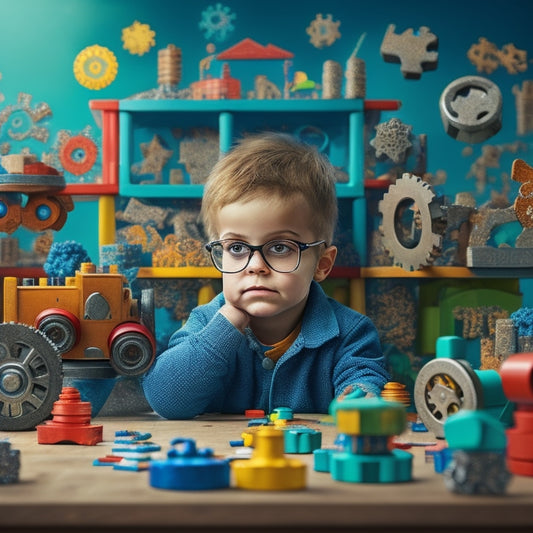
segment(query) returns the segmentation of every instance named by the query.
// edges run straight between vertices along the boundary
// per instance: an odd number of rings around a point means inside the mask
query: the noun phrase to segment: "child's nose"
[[[265,271],[269,269],[269,267],[262,255],[259,251],[255,250],[252,255],[249,262],[248,267],[248,271]]]

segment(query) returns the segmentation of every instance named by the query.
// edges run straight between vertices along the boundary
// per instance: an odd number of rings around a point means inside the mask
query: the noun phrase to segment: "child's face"
[[[255,321],[263,319],[279,319],[279,324],[291,324],[300,317],[305,305],[311,282],[314,278],[320,281],[320,266],[324,261],[320,259],[325,253],[327,245],[323,244],[301,252],[301,263],[295,271],[288,273],[279,273],[268,266],[258,251],[254,253],[247,267],[241,272],[223,275],[223,287],[226,301],[247,312],[251,317],[252,328]],[[274,239],[288,239],[308,243],[316,242],[320,238],[313,232],[311,223],[313,215],[307,202],[301,196],[288,199],[262,198],[225,205],[219,212],[216,220],[219,239],[235,239],[251,245],[262,245]]]

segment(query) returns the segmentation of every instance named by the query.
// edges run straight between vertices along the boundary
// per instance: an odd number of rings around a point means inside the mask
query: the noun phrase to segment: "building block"
[[[249,420],[248,422],[248,426],[251,427],[266,425],[270,422],[268,417],[264,417],[262,418],[254,418]]]
[[[318,472],[330,472],[331,468],[331,463],[330,458],[333,450],[329,448],[321,448],[313,451],[314,470]]]
[[[504,391],[509,400],[516,403],[516,408],[513,414],[513,425],[506,430],[507,442],[507,465],[512,474],[526,476],[533,476],[533,353],[526,352],[511,355],[501,364],[500,373]]]
[[[264,410],[260,409],[247,409],[249,410],[245,410],[245,417],[254,419],[255,418],[264,418],[266,415]]]
[[[355,454],[346,452],[334,453],[331,458],[331,475],[334,480],[355,483],[397,483],[411,480],[412,462],[412,454],[403,450],[394,449],[386,454]]]
[[[425,454],[426,462],[433,462],[435,473],[442,474],[447,467],[451,461],[453,456],[453,450],[446,445],[437,445],[435,446],[430,446],[426,447]]]
[[[330,413],[334,416],[339,433],[351,435],[372,435],[374,436],[383,435],[387,436],[401,434],[406,428],[407,421],[405,407],[401,404],[397,402],[393,402],[377,397],[375,398],[364,398],[346,399],[338,401],[335,399],[330,407]]]
[[[143,433],[131,430],[119,430],[115,432],[114,445],[112,449],[112,453],[93,461],[93,466],[112,466],[118,470],[123,470],[140,471],[148,469],[149,463],[160,450],[161,446],[150,441],[152,435],[148,432]]]
[[[501,451],[505,450],[507,441],[503,427],[501,423],[489,414],[483,411],[463,410],[447,419],[444,425],[445,436],[449,446],[453,448],[469,451]]]
[[[20,451],[11,448],[11,444],[6,440],[0,440],[0,484],[9,484],[19,482],[20,458]]]
[[[333,480],[356,483],[394,483],[412,480],[412,454],[404,450],[393,447],[392,436],[403,432],[407,424],[406,408],[403,404],[378,397],[375,398],[358,398],[335,400],[330,407],[330,412],[334,416],[337,428],[343,437],[335,440],[340,449],[329,450],[329,455],[325,452],[314,451],[315,471],[330,471]]]
[[[124,470],[139,471],[148,470],[150,463],[161,449],[160,445],[150,441],[151,434],[141,434],[137,432],[129,432],[125,431],[117,435],[112,448],[112,457],[119,457],[122,459],[113,464],[113,468],[117,470]]]
[[[290,428],[282,430],[284,434],[284,453],[303,454],[308,454],[321,447],[322,440],[322,436],[321,432],[310,428]]]
[[[284,439],[283,430],[266,426],[257,431],[254,438],[254,450],[250,459],[239,459],[231,462],[231,467],[237,487],[250,490],[299,490],[306,487],[306,464],[298,460],[284,457]]]
[[[490,414],[482,411],[476,411],[462,410],[447,419],[444,425],[445,436],[452,451],[452,457],[444,471],[444,475],[446,487],[453,492],[464,494],[500,494],[504,493],[511,477],[506,465],[505,451],[507,442],[504,426]]]
[[[230,468],[228,460],[214,457],[213,450],[206,448],[197,448],[194,440],[186,438],[176,438],[171,441],[172,448],[168,451],[166,460],[155,460],[150,463],[149,472],[149,482],[152,487],[163,489],[180,490],[210,490],[228,488],[230,483]]]
[[[63,387],[62,391],[51,412],[53,416],[52,420],[46,421],[36,427],[38,440],[38,444],[56,444],[62,442],[70,442],[82,445],[92,446],[102,442],[103,425],[91,425],[91,406],[90,402],[81,401],[81,396],[78,390],[73,387]]]
[[[293,420],[294,416],[292,409],[288,407],[278,407],[273,410],[269,417],[271,421],[275,422],[277,420]]]
[[[497,452],[467,452],[463,450],[454,450],[450,461],[443,473],[446,488],[453,492],[461,494],[492,494],[499,495],[505,493],[506,489],[511,477],[506,465],[505,453]]]

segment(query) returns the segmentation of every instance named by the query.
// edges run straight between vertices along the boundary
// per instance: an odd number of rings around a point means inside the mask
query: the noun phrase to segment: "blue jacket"
[[[369,318],[327,297],[318,283],[313,282],[311,287],[300,334],[289,349],[270,370],[263,368],[264,349],[250,332],[245,335],[235,328],[218,310],[225,303],[222,292],[207,304],[193,309],[186,324],[171,336],[167,350],[160,354],[143,380],[144,392],[147,400],[156,413],[167,419],[187,419],[203,413],[211,412],[243,414],[246,409],[262,409],[267,413],[278,407],[289,407],[300,413],[327,413],[330,403],[349,385],[358,386],[367,392],[378,394],[388,378],[376,328]]]

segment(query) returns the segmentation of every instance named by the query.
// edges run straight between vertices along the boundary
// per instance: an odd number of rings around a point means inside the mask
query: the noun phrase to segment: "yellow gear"
[[[123,29],[122,34],[123,48],[127,50],[132,54],[136,54],[141,56],[150,50],[151,47],[155,45],[155,33],[148,24],[143,24],[135,20],[132,25]]]
[[[98,90],[106,87],[114,81],[118,71],[118,63],[114,54],[108,48],[97,45],[92,45],[82,50],[77,56],[74,62],[73,69],[76,80],[83,86],[89,89]]]

